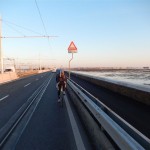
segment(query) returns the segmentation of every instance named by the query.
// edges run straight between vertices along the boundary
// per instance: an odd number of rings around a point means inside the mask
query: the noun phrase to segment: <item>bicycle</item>
[[[63,90],[63,86],[61,86],[60,97],[60,102],[59,102],[61,107],[63,107],[63,102],[64,104],[63,100],[64,102],[64,95],[65,95]]]

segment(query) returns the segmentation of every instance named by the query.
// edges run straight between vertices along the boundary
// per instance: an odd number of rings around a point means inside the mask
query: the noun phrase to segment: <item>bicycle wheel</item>
[[[63,107],[63,103],[64,97],[62,93],[61,105],[61,107]]]
[[[60,106],[63,107],[63,92],[61,92],[60,97]]]

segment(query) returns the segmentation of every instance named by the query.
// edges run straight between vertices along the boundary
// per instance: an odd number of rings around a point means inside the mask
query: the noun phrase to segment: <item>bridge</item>
[[[52,72],[46,72],[19,79],[0,85],[0,149],[6,150],[11,149],[20,150],[34,150],[32,149],[45,150],[53,149],[62,150],[81,150],[88,149],[86,150],[99,149],[136,149],[140,150],[145,149],[150,149],[150,107],[149,103],[150,99],[150,91],[144,91],[130,87],[107,82],[108,81],[101,81],[98,79],[73,73],[71,75],[71,80],[68,79],[67,84],[67,89],[64,102],[65,104],[63,108],[58,105],[57,98],[58,100],[56,85],[56,73]],[[67,71],[66,74],[68,76]]]

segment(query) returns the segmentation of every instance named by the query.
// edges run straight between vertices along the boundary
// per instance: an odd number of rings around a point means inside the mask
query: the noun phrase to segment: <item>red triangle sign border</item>
[[[77,48],[74,43],[73,41],[72,41],[69,46],[68,49],[68,51],[75,50],[77,50]]]

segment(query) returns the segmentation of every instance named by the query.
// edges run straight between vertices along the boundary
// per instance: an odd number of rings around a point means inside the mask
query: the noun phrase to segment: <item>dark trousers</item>
[[[65,91],[65,84],[59,84],[58,87],[58,97],[60,98],[61,86],[63,87],[63,91]]]

